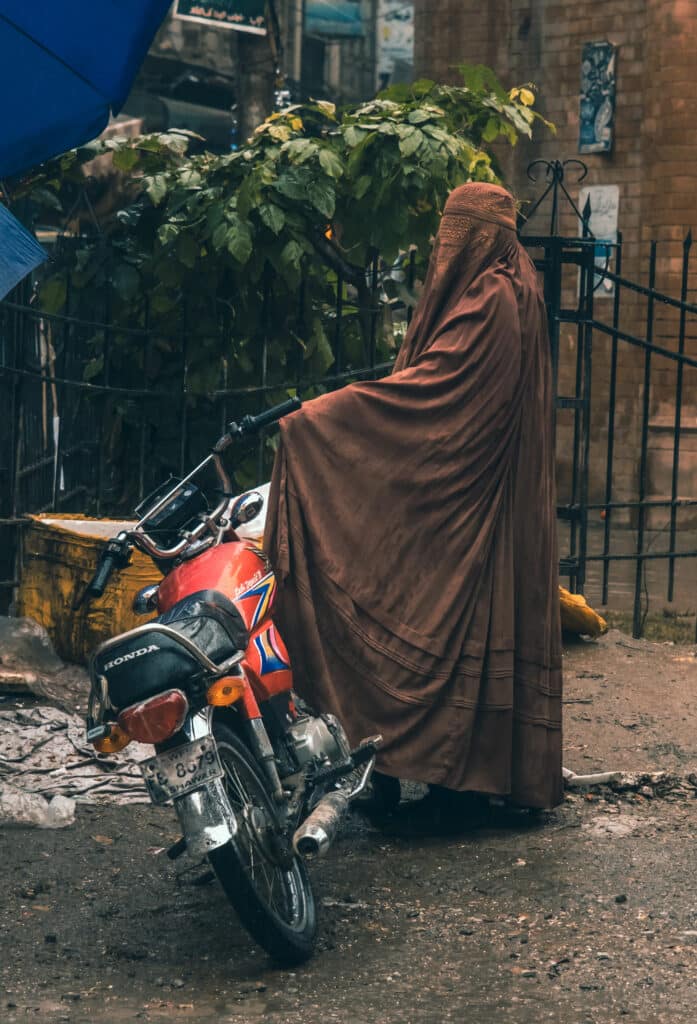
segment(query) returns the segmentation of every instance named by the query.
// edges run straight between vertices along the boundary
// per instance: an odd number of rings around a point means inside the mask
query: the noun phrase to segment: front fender
[[[223,780],[219,778],[210,781],[204,786],[172,801],[180,823],[187,852],[194,857],[201,857],[226,844],[235,836],[238,830],[238,824],[226,794]],[[182,732],[190,742],[213,734],[213,707],[206,707],[197,713],[190,716],[184,724]]]
[[[181,827],[187,851],[191,856],[201,857],[226,844],[235,836],[238,830],[238,824],[226,794],[223,780],[219,778],[211,781],[201,788],[176,799],[173,802]]]

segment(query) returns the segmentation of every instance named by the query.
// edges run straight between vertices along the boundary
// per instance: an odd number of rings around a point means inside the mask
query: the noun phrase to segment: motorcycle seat
[[[188,596],[148,623],[147,627],[118,636],[102,646],[95,655],[94,669],[107,678],[110,699],[115,708],[123,708],[168,688],[186,688],[190,681],[205,674],[200,662],[185,646],[169,634],[158,630],[158,625],[165,625],[191,642],[217,666],[248,647],[248,635],[243,619],[233,603],[222,594],[212,590],[203,590]]]
[[[241,615],[233,603],[221,592],[213,590],[203,590],[190,595],[173,605],[168,611],[155,618],[151,624],[159,623],[170,626],[191,640],[214,663],[219,664],[227,660],[239,651],[245,651],[249,641],[247,630]]]

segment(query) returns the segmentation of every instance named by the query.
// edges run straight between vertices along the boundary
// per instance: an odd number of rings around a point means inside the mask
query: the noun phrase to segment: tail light
[[[157,744],[165,741],[181,728],[189,709],[187,698],[181,690],[172,689],[149,699],[133,705],[120,713],[118,717],[118,725],[133,739],[142,743]]]

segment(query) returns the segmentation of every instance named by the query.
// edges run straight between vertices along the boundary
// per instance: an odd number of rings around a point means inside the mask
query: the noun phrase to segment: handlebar
[[[100,558],[97,569],[86,589],[85,593],[86,597],[94,598],[98,598],[102,596],[112,572],[117,568],[116,559],[111,555],[107,553]]]
[[[302,404],[300,398],[294,397],[255,416],[247,415],[238,423],[231,421],[226,432],[217,442],[213,448],[212,455],[216,461],[216,470],[225,488],[222,466],[218,458],[236,439],[254,434],[264,428],[277,422],[285,416],[301,408]]]
[[[229,424],[229,431],[234,436],[246,435],[255,433],[267,426],[275,423],[285,416],[301,408],[302,404],[300,398],[294,397],[255,416],[248,415],[243,418],[239,424],[233,423]]]
[[[130,561],[131,547],[128,541],[128,534],[121,533],[109,541],[99,559],[96,571],[82,594],[73,606],[73,610],[77,610],[87,598],[92,599],[102,597],[112,573],[117,569],[125,568]]]

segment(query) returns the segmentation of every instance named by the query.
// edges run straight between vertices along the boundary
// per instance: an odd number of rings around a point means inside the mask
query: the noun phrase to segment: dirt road
[[[177,835],[170,810],[82,806],[75,825],[61,831],[0,828],[0,855],[5,883],[0,900],[0,1023],[101,1024],[105,1022],[232,1022],[386,1024],[455,1021],[579,1024],[676,1024],[693,1020],[697,989],[697,880],[694,848],[697,805],[689,782],[681,791],[657,798],[634,793],[600,796],[570,795],[561,808],[537,821],[491,819],[484,828],[445,839],[404,840],[388,836],[355,816],[330,858],[313,870],[321,910],[321,942],[315,960],[294,972],[277,971],[242,931],[204,867],[169,863],[162,851]],[[597,645],[570,648],[566,657],[567,766],[578,772],[599,768],[668,769],[687,779],[697,768],[697,660],[692,649],[638,644],[614,634]]]

